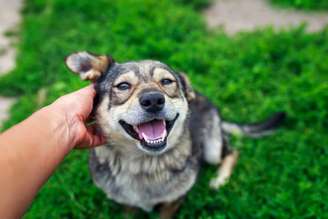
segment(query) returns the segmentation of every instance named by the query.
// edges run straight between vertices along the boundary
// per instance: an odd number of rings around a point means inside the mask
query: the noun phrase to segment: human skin
[[[12,219],[13,218],[21,218],[40,188],[47,180],[55,169],[69,152],[74,148],[87,148],[96,146],[104,143],[104,139],[96,130],[94,126],[89,126],[85,125],[92,110],[95,89],[91,85],[80,90],[61,97],[50,105],[41,109],[33,114],[28,118],[0,135],[0,218]]]

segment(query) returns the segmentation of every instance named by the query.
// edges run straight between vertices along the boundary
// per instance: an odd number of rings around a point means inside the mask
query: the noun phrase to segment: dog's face
[[[74,72],[79,73],[82,79],[87,79],[95,81],[97,90],[98,100],[96,114],[97,121],[103,132],[108,138],[111,145],[118,147],[122,150],[140,151],[153,155],[161,154],[173,147],[178,141],[185,128],[185,122],[188,112],[188,100],[192,99],[194,95],[185,76],[176,73],[166,65],[157,61],[148,61],[130,62],[119,64],[114,62],[112,59],[105,56],[96,56],[83,52],[72,54],[66,61],[68,67]]]

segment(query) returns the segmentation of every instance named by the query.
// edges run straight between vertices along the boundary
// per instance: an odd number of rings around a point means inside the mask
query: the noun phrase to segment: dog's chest
[[[124,159],[114,152],[104,148],[96,148],[91,154],[90,161],[90,166],[94,181],[110,198],[122,204],[139,207],[149,212],[156,204],[173,201],[186,194],[189,189],[191,188],[195,181],[198,170],[198,162],[191,155],[187,156],[180,152],[175,152],[159,159],[158,157],[138,159]]]

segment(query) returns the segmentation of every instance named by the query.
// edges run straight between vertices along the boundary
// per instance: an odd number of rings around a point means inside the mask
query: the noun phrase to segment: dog
[[[94,117],[103,135],[108,139],[108,143],[90,150],[89,165],[92,177],[95,184],[106,193],[109,198],[125,206],[141,208],[145,211],[150,211],[157,205],[162,218],[172,218],[182,202],[183,198],[195,183],[201,166],[203,162],[218,166],[218,173],[210,182],[210,187],[216,189],[225,184],[231,175],[238,158],[238,152],[229,146],[229,134],[242,134],[252,137],[259,137],[270,133],[281,123],[285,116],[284,112],[279,112],[263,122],[246,125],[240,125],[224,121],[220,116],[218,109],[205,97],[194,90],[185,74],[177,72],[167,65],[159,61],[147,60],[119,63],[109,56],[92,54],[87,52],[79,52],[69,55],[66,59],[66,64],[70,70],[79,75],[84,80],[91,80],[94,84],[96,91],[96,96],[94,102]]]

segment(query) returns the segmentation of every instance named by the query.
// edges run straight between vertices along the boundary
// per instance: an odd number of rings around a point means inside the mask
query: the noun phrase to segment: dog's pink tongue
[[[140,139],[145,138],[145,140],[155,140],[160,138],[164,135],[166,130],[165,128],[165,124],[164,120],[153,120],[153,121],[145,123],[138,125],[139,137],[142,138]]]

